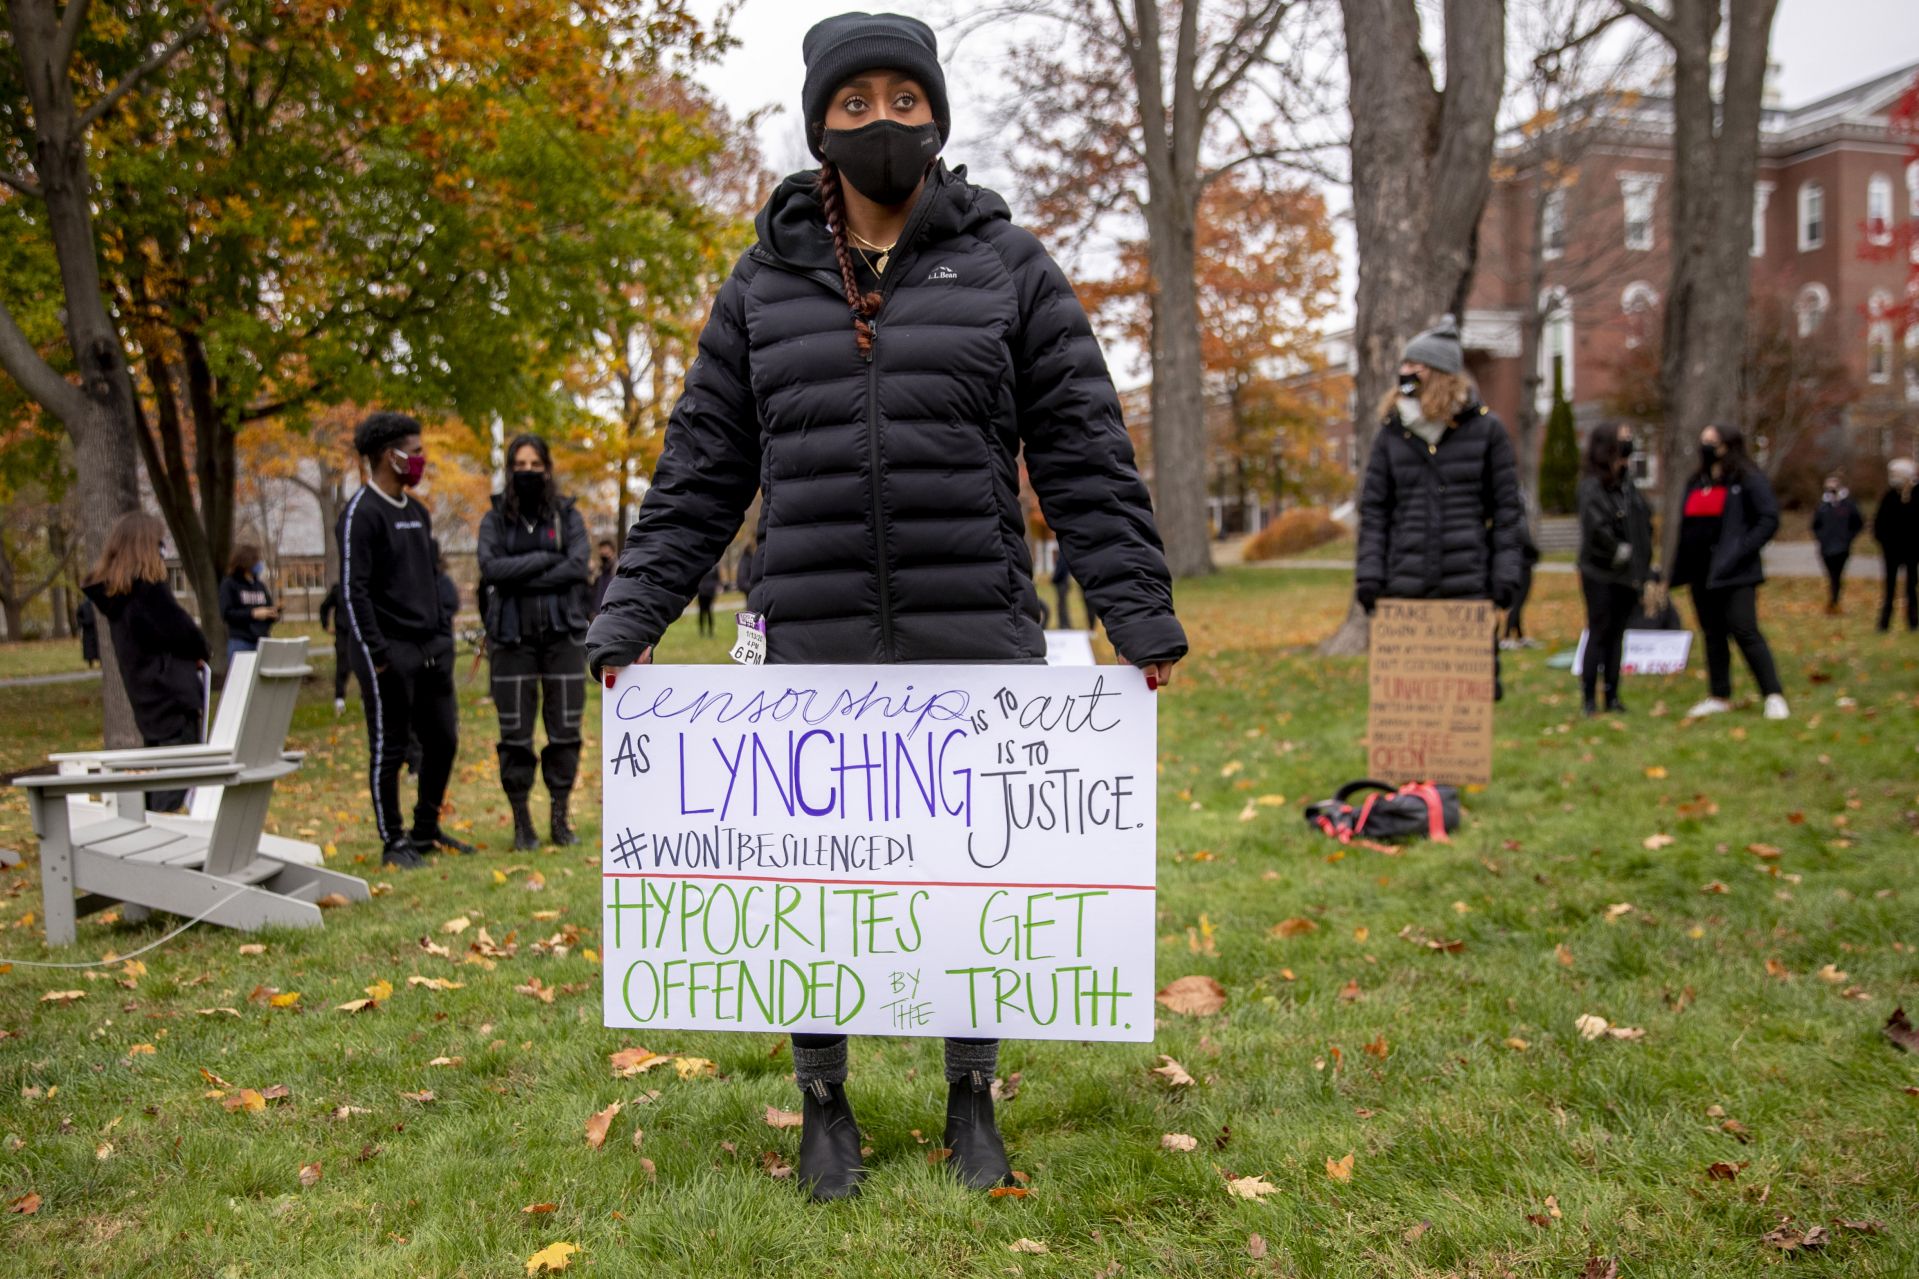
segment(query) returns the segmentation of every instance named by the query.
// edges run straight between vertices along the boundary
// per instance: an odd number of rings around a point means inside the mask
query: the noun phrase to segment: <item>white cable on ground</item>
[[[155,941],[124,955],[117,955],[113,958],[79,963],[58,963],[0,958],[0,965],[47,969],[87,969],[118,964],[137,957],[165,944],[205,919],[225,905],[251,890],[247,887],[242,887],[211,906],[206,910]]]

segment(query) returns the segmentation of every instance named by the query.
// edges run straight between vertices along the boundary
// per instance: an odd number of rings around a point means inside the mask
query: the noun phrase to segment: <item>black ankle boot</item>
[[[540,846],[538,836],[533,823],[526,795],[509,795],[509,802],[512,810],[514,827],[513,848],[518,851],[534,850]]]
[[[865,1174],[861,1152],[862,1138],[842,1084],[830,1084],[817,1079],[803,1085],[803,1119],[797,1176],[815,1202],[823,1202],[856,1196]]]
[[[1598,706],[1593,696],[1589,694],[1582,699],[1582,712],[1585,717],[1590,718],[1595,717],[1598,713]]]
[[[1627,714],[1627,708],[1619,696],[1616,690],[1609,690],[1606,696],[1605,709],[1608,713],[1617,714]]]
[[[1011,1169],[995,1119],[990,1078],[980,1071],[971,1071],[967,1077],[949,1084],[949,1096],[943,1145],[952,1151],[948,1164],[963,1185],[971,1189],[982,1190],[1012,1184]]]
[[[551,803],[550,832],[552,843],[557,846],[568,847],[578,844],[578,839],[569,822],[568,811],[570,799],[570,790],[552,791],[550,795]]]

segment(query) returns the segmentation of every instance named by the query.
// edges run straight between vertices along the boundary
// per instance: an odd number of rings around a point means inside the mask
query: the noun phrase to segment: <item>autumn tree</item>
[[[1355,432],[1362,469],[1376,429],[1371,410],[1392,384],[1403,344],[1443,312],[1462,314],[1476,263],[1477,230],[1490,190],[1496,118],[1504,83],[1505,0],[1445,0],[1438,6],[1445,81],[1438,85],[1426,47],[1420,7],[1412,0],[1341,0],[1351,121],[1351,171],[1358,272],[1354,334],[1357,358]],[[1365,652],[1368,635],[1364,613],[1355,608],[1322,651],[1344,655]]]
[[[1209,453],[1204,410],[1206,384],[1199,262],[1200,207],[1210,188],[1229,175],[1268,177],[1314,153],[1284,126],[1319,112],[1293,59],[1312,42],[1313,5],[1295,0],[1001,0],[973,22],[1015,19],[1049,32],[1047,38],[1024,41],[1011,57],[1008,118],[1016,134],[1011,151],[1043,234],[1071,245],[1119,225],[1141,228],[1146,256],[1151,364],[1151,462],[1156,510],[1171,570],[1180,577],[1212,571],[1207,503]]]
[[[1320,325],[1334,306],[1338,281],[1337,255],[1323,197],[1313,187],[1298,181],[1259,181],[1235,172],[1216,181],[1201,200],[1195,230],[1195,276],[1201,324],[1202,383],[1208,398],[1226,403],[1228,428],[1223,439],[1208,440],[1209,451],[1230,463],[1237,496],[1255,495],[1268,504],[1317,488],[1318,471],[1310,451],[1325,418],[1298,375],[1315,367]],[[1079,291],[1098,321],[1137,350],[1150,350],[1154,313],[1150,244],[1137,236],[1120,245],[1118,271],[1108,279],[1081,284]]]
[[[64,456],[63,432],[34,407],[0,392],[0,619],[6,640],[14,643],[26,637],[26,613],[36,602],[49,595],[50,634],[65,635],[66,593],[58,587],[73,571],[75,555],[68,527],[67,500],[72,474]]]
[[[1671,63],[1672,170],[1670,278],[1665,300],[1660,380],[1665,419],[1662,474],[1669,479],[1689,473],[1687,459],[1703,426],[1738,412],[1750,288],[1753,199],[1770,34],[1778,0],[1667,0],[1663,11],[1642,0],[1616,0],[1616,12],[1642,23],[1665,45]],[[1661,504],[1665,563],[1676,553],[1684,485],[1667,482]]]

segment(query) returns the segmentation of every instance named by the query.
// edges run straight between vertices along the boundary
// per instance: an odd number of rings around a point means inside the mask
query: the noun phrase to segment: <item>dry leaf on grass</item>
[[[1042,1242],[1022,1237],[1007,1246],[1009,1251],[1016,1253],[1029,1254],[1046,1254],[1050,1252],[1048,1245]]]
[[[1190,1016],[1208,1016],[1218,1013],[1227,1001],[1224,987],[1214,977],[1203,975],[1190,975],[1175,980],[1156,994],[1156,1002],[1174,1012]]]
[[[408,977],[407,984],[411,987],[417,986],[436,991],[463,989],[464,983],[441,978],[424,976],[415,974]]]
[[[1330,1158],[1325,1159],[1325,1168],[1327,1176],[1337,1182],[1349,1182],[1352,1177],[1355,1159],[1354,1153],[1350,1152],[1342,1158],[1337,1160]]]
[[[1194,1085],[1195,1080],[1176,1059],[1162,1054],[1160,1058],[1162,1065],[1151,1069],[1153,1073],[1163,1076],[1171,1087],[1188,1087]]]
[[[259,943],[244,943],[238,949],[238,953],[243,956],[255,956],[265,954],[267,950],[267,945]]]
[[[1504,1045],[1513,1051],[1522,1052],[1528,1051],[1530,1047],[1529,1041],[1516,1037],[1509,1037],[1504,1041]]]
[[[1902,1007],[1896,1007],[1881,1030],[1893,1045],[1910,1053],[1919,1053],[1919,1029],[1915,1029]]]
[[[398,1094],[402,1099],[421,1104],[433,1103],[436,1099],[435,1093],[429,1089],[423,1089],[416,1092],[402,1092]]]
[[[703,1076],[709,1077],[717,1076],[717,1064],[707,1058],[689,1057],[673,1057],[673,1063],[678,1076],[682,1081]]]
[[[1850,979],[1847,973],[1838,969],[1832,962],[1820,967],[1816,974],[1820,980],[1837,985]]]
[[[467,916],[463,915],[446,921],[441,925],[440,930],[443,934],[453,935],[463,932],[470,926],[471,922]]]
[[[1196,1138],[1190,1135],[1181,1133],[1165,1133],[1160,1139],[1160,1144],[1163,1149],[1175,1152],[1191,1152],[1197,1149],[1199,1143]]]
[[[317,907],[323,910],[331,910],[351,905],[351,900],[343,894],[336,891],[328,893],[317,899],[315,903]]]
[[[557,992],[556,988],[544,984],[536,975],[525,984],[513,987],[515,992],[533,997],[548,1005],[553,1004]]]
[[[301,1166],[298,1171],[298,1179],[301,1186],[305,1188],[311,1188],[319,1184],[323,1176],[322,1164],[319,1160]]]
[[[68,1004],[86,998],[86,992],[82,990],[67,990],[65,991],[49,991],[42,995],[39,1002],[45,1003]]]
[[[610,1126],[622,1109],[622,1102],[615,1101],[604,1109],[594,1114],[586,1121],[585,1128],[586,1142],[590,1149],[600,1149],[607,1139]]]
[[[1250,1234],[1246,1244],[1248,1256],[1254,1260],[1262,1260],[1267,1256],[1268,1250],[1267,1242],[1258,1233]]]
[[[1676,842],[1673,836],[1663,833],[1656,833],[1645,838],[1642,842],[1644,849],[1655,851],[1667,847]]]
[[[1279,1188],[1269,1183],[1261,1176],[1247,1176],[1228,1180],[1227,1187],[1229,1194],[1245,1199],[1257,1201],[1265,1196],[1278,1193]]]
[[[1618,1279],[1618,1264],[1615,1260],[1595,1256],[1589,1259],[1578,1279]]]
[[[1410,1227],[1402,1233],[1403,1241],[1410,1244],[1416,1242],[1433,1227],[1429,1220],[1423,1220]]]
[[[7,1209],[9,1213],[24,1215],[33,1215],[38,1212],[42,1202],[41,1196],[36,1192],[28,1192],[10,1201]]]
[[[556,1242],[540,1250],[530,1257],[525,1264],[525,1273],[530,1276],[543,1272],[558,1272],[567,1269],[571,1263],[571,1255],[581,1250],[571,1242]]]
[[[1706,1170],[1707,1177],[1713,1180],[1734,1181],[1741,1170],[1748,1166],[1748,1162],[1744,1161],[1736,1163],[1724,1161],[1716,1161],[1708,1166]]]
[[[297,1005],[301,997],[300,992],[295,991],[274,994],[269,997],[268,1002],[272,1008],[291,1008]]]
[[[377,1001],[369,997],[348,1001],[336,1006],[336,1011],[351,1013],[358,1013],[377,1006]]]
[[[671,1060],[669,1055],[657,1054],[638,1046],[619,1050],[609,1055],[609,1061],[615,1077],[630,1077],[644,1073]]]
[[[1271,935],[1281,938],[1290,938],[1318,931],[1318,926],[1314,921],[1301,917],[1292,917],[1281,921],[1270,929]]]
[[[552,1213],[556,1210],[557,1204],[553,1202],[538,1202],[527,1205],[521,1209],[522,1214],[529,1215],[540,1215]]]
[[[769,1104],[765,1106],[764,1121],[767,1126],[777,1129],[788,1129],[802,1127],[803,1117],[801,1113],[784,1110]]]
[[[1356,1002],[1364,998],[1364,993],[1356,979],[1351,979],[1338,991],[1338,998],[1345,1002]]]
[[[762,1168],[772,1179],[782,1179],[790,1177],[793,1173],[793,1167],[777,1153],[771,1150],[762,1152],[760,1159]]]
[[[257,1113],[266,1110],[266,1099],[260,1091],[251,1088],[242,1089],[236,1094],[222,1099],[222,1107],[230,1112],[244,1110]]]
[[[1813,1225],[1803,1230],[1788,1223],[1783,1223],[1779,1227],[1763,1236],[1761,1242],[1785,1252],[1821,1248],[1829,1242],[1830,1237],[1823,1227]]]
[[[1362,1051],[1383,1061],[1389,1056],[1389,1047],[1385,1036],[1382,1031],[1375,1039],[1362,1045]]]

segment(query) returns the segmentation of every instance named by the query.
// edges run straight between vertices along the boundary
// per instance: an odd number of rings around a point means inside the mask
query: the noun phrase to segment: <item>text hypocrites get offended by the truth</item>
[[[605,699],[606,1020],[610,1025],[1122,1039],[1151,1038],[1156,707],[1139,674],[1127,668],[730,667],[630,667]]]

